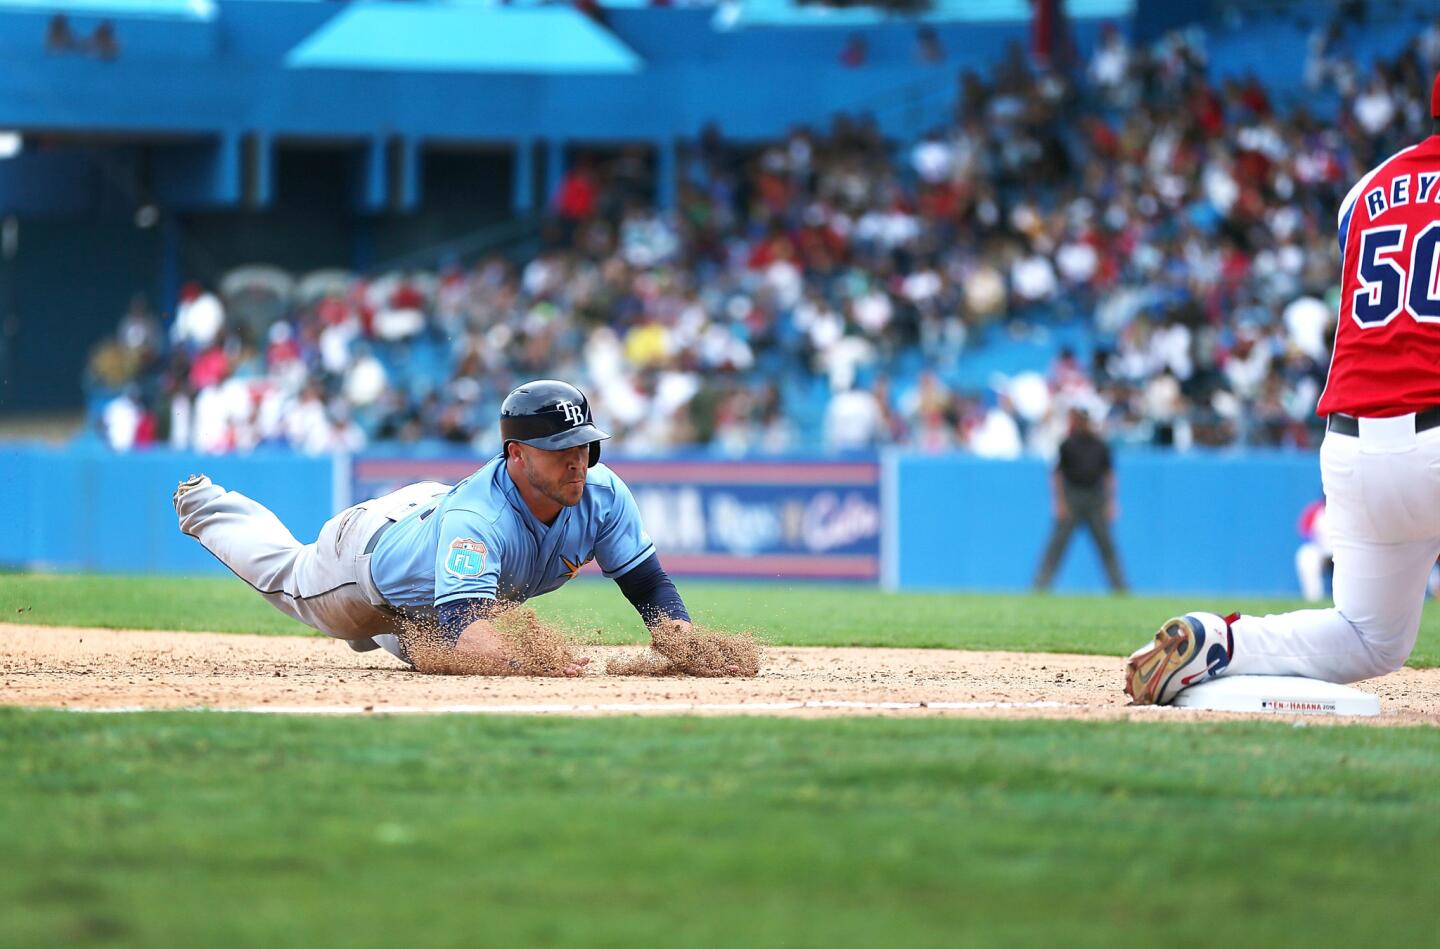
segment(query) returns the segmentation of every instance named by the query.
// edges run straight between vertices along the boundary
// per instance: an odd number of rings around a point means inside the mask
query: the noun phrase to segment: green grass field
[[[1188,610],[1239,611],[1255,614],[1304,608],[1300,601],[1255,598],[1054,596],[979,594],[887,594],[865,586],[746,583],[682,582],[684,599],[698,620],[729,630],[751,630],[772,645],[889,646],[1069,652],[1102,655],[1126,655],[1143,643],[1165,619]],[[40,624],[309,635],[309,630],[273,609],[237,579],[0,574],[0,620]],[[600,630],[602,642],[640,642],[646,637],[636,614],[611,582],[595,580],[572,583],[556,594],[530,601],[537,611],[564,628],[589,635]],[[1440,666],[1440,603],[1428,604],[1411,666]]]
[[[1440,825],[1440,732],[1434,729],[1297,728],[1277,723],[1207,726],[965,721],[407,718],[353,721],[195,713],[111,716],[0,712],[0,861],[0,939],[6,946],[109,942],[140,945],[703,945],[707,946],[1200,945],[1434,945]]]
[[[0,946],[103,945],[817,946],[1436,945],[1440,913],[1440,728],[1295,727],[1287,721],[1201,724],[984,720],[394,717],[331,719],[194,712],[106,715],[0,708]],[[772,643],[946,646],[1121,654],[1191,600],[1004,596],[893,596],[851,587],[684,584],[697,615],[718,626],[752,629]],[[24,622],[302,633],[235,580],[191,580],[0,575],[0,619]],[[640,638],[633,612],[609,583],[584,583],[535,603],[545,615],[574,630],[602,628],[610,642]],[[1415,665],[1440,660],[1440,611],[1428,610]],[[1218,608],[1287,609],[1288,602],[1223,601]]]

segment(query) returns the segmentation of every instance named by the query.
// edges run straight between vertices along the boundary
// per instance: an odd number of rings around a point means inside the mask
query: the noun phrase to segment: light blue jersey
[[[656,552],[642,525],[636,503],[627,486],[602,463],[589,469],[583,497],[576,506],[562,508],[553,524],[546,526],[532,514],[509,476],[503,458],[496,458],[459,484],[394,524],[379,537],[370,562],[371,575],[380,593],[396,608],[428,608],[466,599],[494,599],[515,603],[558,589],[593,558],[608,578],[619,578]]]

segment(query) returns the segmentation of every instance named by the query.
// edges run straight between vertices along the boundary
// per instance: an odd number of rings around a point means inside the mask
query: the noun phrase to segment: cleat
[[[1156,634],[1153,643],[1135,652],[1127,661],[1125,690],[1135,705],[1170,704],[1182,689],[1214,677],[1228,665],[1233,654],[1233,633],[1230,625],[1239,616],[1223,617],[1208,613],[1192,613],[1166,621]]]
[[[344,640],[351,649],[358,653],[363,653],[373,651],[380,648],[380,644],[375,641],[375,639],[366,637],[368,638],[358,639]]]
[[[203,474],[192,474],[190,477],[178,484],[172,496],[172,503],[177,504],[185,494],[194,489],[211,483],[209,477]]]

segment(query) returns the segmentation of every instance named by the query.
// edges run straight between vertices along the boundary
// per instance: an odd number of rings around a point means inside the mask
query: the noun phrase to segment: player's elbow
[[[405,658],[414,670],[423,674],[436,675],[456,674],[456,643],[431,631],[410,630],[400,638]]]
[[[419,673],[430,675],[445,675],[454,673],[456,664],[453,647],[447,648],[443,645],[433,642],[419,643],[408,651],[408,659],[412,667]]]

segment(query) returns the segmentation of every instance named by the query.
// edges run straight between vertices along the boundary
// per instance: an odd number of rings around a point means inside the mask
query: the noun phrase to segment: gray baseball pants
[[[183,493],[175,504],[181,531],[197,539],[206,549],[280,611],[332,637],[351,641],[359,648],[371,648],[363,640],[372,639],[392,653],[401,655],[395,637],[400,617],[386,602],[371,577],[369,543],[386,523],[395,521],[450,487],[433,481],[414,484],[378,499],[362,502],[340,512],[325,523],[314,543],[302,544],[267,507],[237,492],[206,482]]]

